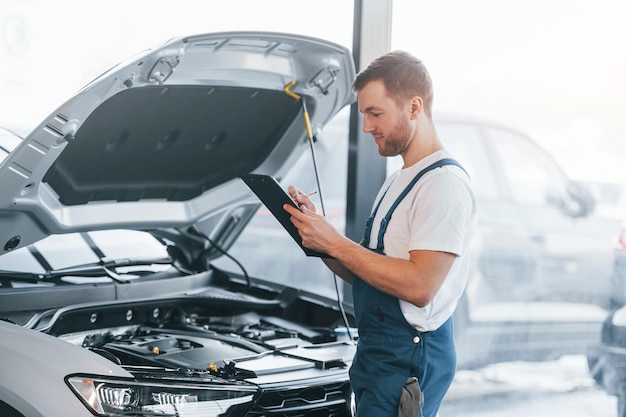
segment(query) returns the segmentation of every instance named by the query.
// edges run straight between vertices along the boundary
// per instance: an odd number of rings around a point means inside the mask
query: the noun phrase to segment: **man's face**
[[[363,132],[372,134],[378,147],[378,151],[381,156],[394,156],[403,154],[408,147],[411,137],[411,126],[409,122],[410,111],[397,103],[388,93],[382,80],[376,80],[369,83],[358,92],[358,106],[364,117]]]

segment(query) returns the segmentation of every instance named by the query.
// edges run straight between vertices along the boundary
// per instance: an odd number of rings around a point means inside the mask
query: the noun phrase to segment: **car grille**
[[[350,417],[349,407],[351,391],[349,382],[344,381],[322,385],[297,388],[290,388],[286,387],[269,389],[265,390],[253,408],[247,416],[262,417]]]

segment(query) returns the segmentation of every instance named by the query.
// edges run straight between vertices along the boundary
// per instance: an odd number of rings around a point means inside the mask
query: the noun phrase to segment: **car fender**
[[[70,374],[85,373],[107,376],[132,377],[132,375],[119,366],[96,354],[80,347],[58,339],[52,336],[11,323],[0,321],[0,395],[0,400],[26,416],[56,417],[77,416],[93,416],[80,401],[65,382],[65,377]]]

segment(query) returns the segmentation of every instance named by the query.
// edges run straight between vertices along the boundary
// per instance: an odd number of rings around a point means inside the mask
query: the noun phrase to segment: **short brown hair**
[[[432,118],[432,110],[433,92],[432,81],[426,67],[422,61],[410,54],[404,51],[392,51],[376,58],[364,69],[357,74],[353,82],[352,87],[355,92],[359,91],[368,83],[375,80],[382,80],[386,88],[393,97],[399,102],[414,96],[419,96],[423,99],[425,113]]]

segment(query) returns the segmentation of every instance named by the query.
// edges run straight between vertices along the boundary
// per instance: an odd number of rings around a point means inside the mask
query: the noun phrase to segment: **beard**
[[[396,128],[389,134],[385,136],[385,140],[378,149],[379,155],[387,157],[396,156],[402,154],[408,147],[411,135],[409,121],[403,118],[402,118]]]

